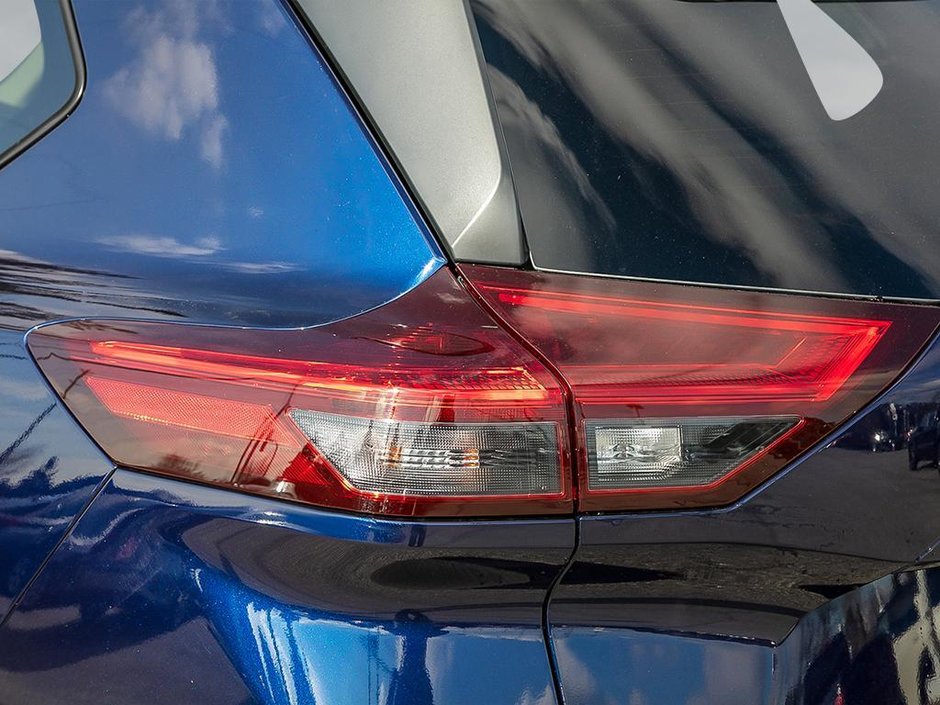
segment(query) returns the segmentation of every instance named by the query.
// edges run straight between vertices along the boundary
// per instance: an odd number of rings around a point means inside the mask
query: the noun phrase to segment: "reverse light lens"
[[[527,495],[556,494],[561,491],[560,462],[556,430],[551,423],[448,424],[437,423],[390,422],[294,409],[289,415],[324,457],[359,491],[390,492],[402,495],[461,496]]]
[[[757,455],[765,451],[785,433],[794,429],[800,423],[796,418],[742,420],[733,418],[703,418],[601,421],[585,421],[588,465],[588,483],[592,491],[617,491],[704,486],[719,480]]]
[[[808,449],[873,398],[900,373],[936,328],[939,314],[935,308],[852,301],[515,270],[471,264],[460,269],[497,316],[531,343],[570,387],[575,425],[582,450],[578,460],[578,507],[588,511],[714,506],[732,503]]]
[[[541,362],[495,323],[444,269],[409,294],[373,312],[322,327],[288,331],[263,331],[131,322],[77,322],[47,326],[29,335],[29,348],[64,402],[110,457],[119,465],[335,508],[398,516],[481,516],[561,513],[573,511],[566,404],[561,386]]]

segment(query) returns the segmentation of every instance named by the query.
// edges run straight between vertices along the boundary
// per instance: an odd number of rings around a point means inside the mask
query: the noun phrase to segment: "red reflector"
[[[716,289],[514,270],[483,266],[466,266],[461,269],[488,304],[555,366],[571,388],[579,443],[579,509],[592,510],[721,505],[734,501],[782,467],[871,400],[910,361],[937,325],[938,315],[934,308]]]
[[[47,326],[29,335],[29,346],[38,363],[73,414],[117,464],[335,508],[391,515],[477,516],[563,513],[573,511],[565,394],[551,373],[515,339],[498,327],[445,269],[406,296],[375,311],[322,327],[289,331],[260,331],[153,323],[77,322]]]
[[[175,391],[89,375],[84,381],[106,408],[116,415],[141,422],[196,431],[248,441],[269,441],[282,445],[298,445],[297,434],[285,429],[269,407],[252,403],[211,397],[180,391]]]

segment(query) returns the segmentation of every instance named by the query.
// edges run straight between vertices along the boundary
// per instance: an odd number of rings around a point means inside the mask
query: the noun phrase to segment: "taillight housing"
[[[375,310],[328,325],[298,330],[262,330],[130,321],[78,321],[44,326],[28,335],[29,349],[61,398],[97,443],[118,465],[336,509],[392,516],[485,517],[713,506],[732,503],[808,449],[877,395],[910,361],[938,324],[937,308],[661,284],[468,265],[459,269],[465,281],[443,268],[406,295]]]
[[[570,388],[577,450],[579,509],[590,511],[718,506],[734,502],[820,440],[877,395],[915,355],[939,323],[936,308],[513,270],[484,266],[466,266],[461,269],[493,311],[534,346]]]
[[[104,451],[119,465],[333,508],[397,516],[478,516],[569,513],[573,510],[567,414],[563,388],[543,364],[487,315],[448,271],[442,269],[410,294],[368,313],[328,325],[300,330],[275,331],[119,321],[71,322],[44,327],[29,335],[29,349],[63,401]]]

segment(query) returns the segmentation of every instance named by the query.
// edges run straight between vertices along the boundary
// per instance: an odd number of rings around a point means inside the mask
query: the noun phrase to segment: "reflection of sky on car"
[[[237,298],[246,294],[246,280],[264,276],[265,285],[277,285],[283,301],[298,305],[315,268],[317,282],[360,270],[365,287],[400,289],[408,283],[390,261],[407,261],[411,277],[433,263],[432,246],[395,250],[396,241],[422,242],[422,231],[305,38],[276,2],[183,2],[121,3],[77,2],[75,10],[83,39],[89,85],[75,115],[0,173],[0,210],[13,215],[0,235],[0,247],[18,257],[140,277],[160,276],[151,294],[171,298],[182,288],[194,287]]]

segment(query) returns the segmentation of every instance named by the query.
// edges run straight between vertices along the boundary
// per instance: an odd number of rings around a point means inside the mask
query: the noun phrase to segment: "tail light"
[[[400,299],[365,314],[325,326],[287,332],[123,321],[81,321],[44,326],[29,335],[29,348],[61,398],[103,450],[119,465],[333,508],[397,516],[492,516],[571,513],[575,502],[586,511],[720,505],[734,501],[819,440],[878,393],[905,366],[938,323],[933,308],[726,291],[472,266],[461,270],[472,283],[470,292],[444,269]]]
[[[563,390],[543,364],[493,322],[445,269],[404,297],[375,311],[327,326],[293,331],[266,331],[130,322],[74,322],[43,327],[29,336],[29,348],[61,398],[103,450],[119,465],[342,509],[392,515],[437,515],[552,514],[572,511],[568,427]]]
[[[570,388],[578,449],[578,507],[586,511],[711,506],[731,503],[777,471],[867,403],[897,375],[923,345],[939,320],[934,308],[737,291],[469,266],[462,270],[497,315],[536,347]]]

